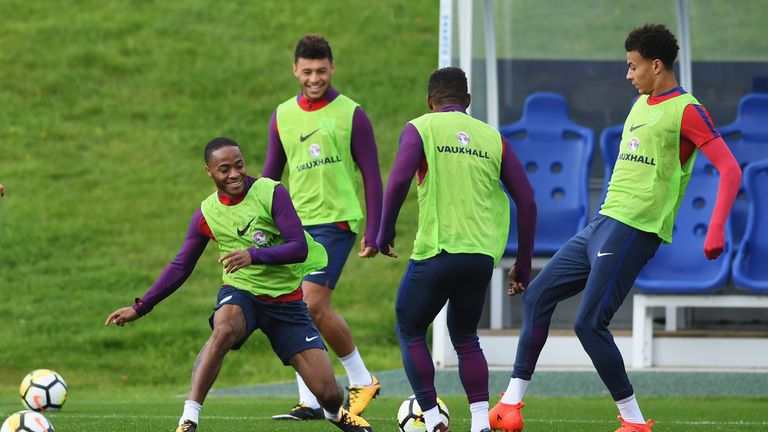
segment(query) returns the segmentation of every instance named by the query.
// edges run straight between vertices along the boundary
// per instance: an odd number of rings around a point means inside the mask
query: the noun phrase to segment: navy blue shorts
[[[476,337],[476,332],[486,298],[486,290],[492,274],[494,263],[493,258],[485,254],[448,253],[444,251],[437,255],[423,260],[409,260],[406,272],[402,278],[396,301],[396,310],[397,332],[401,339],[406,342],[418,337],[424,337],[429,326],[442,308],[448,302],[447,324],[452,341],[457,343]]]
[[[313,238],[325,248],[328,256],[328,263],[327,267],[311,273],[304,278],[304,280],[328,287],[332,289],[334,288],[340,276],[345,263],[355,243],[356,235],[354,232],[344,229],[331,222],[330,224],[323,224],[303,227]]]
[[[268,337],[273,349],[284,365],[289,365],[290,358],[302,351],[313,348],[326,349],[317,329],[311,320],[307,307],[303,300],[299,300],[291,302],[269,302],[261,300],[250,292],[225,285],[220,288],[214,313],[225,304],[238,305],[243,312],[247,326],[246,335],[232,347],[233,351],[239,349],[254,331],[259,329]],[[209,319],[210,327],[214,328],[213,313]]]

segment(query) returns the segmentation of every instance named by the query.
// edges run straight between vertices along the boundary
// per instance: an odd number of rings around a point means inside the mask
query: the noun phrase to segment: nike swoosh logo
[[[314,275],[323,274],[326,272],[324,271],[317,271],[315,272],[311,272],[310,275]]]
[[[630,128],[630,132],[632,132],[637,129],[646,125],[648,123],[643,123],[645,124],[635,125],[631,126]]]
[[[254,216],[242,230],[238,229],[237,228],[237,232],[238,236],[243,236],[246,232],[255,218]]]
[[[613,255],[613,253],[609,252],[606,253],[598,252],[597,256],[600,257],[609,255]]]
[[[316,339],[320,336],[316,336],[312,337],[305,337],[305,341],[307,342],[311,342],[311,341]]]
[[[219,304],[221,305],[222,304],[230,300],[230,299],[234,296],[230,295],[221,300]]]
[[[305,136],[300,134],[300,142],[304,143],[303,142],[305,141],[319,130],[321,128],[317,128],[319,129],[316,129],[307,135]]]

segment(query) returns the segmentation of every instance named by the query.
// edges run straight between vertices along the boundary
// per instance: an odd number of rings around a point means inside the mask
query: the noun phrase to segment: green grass
[[[47,414],[58,432],[140,432],[173,431],[182,409],[182,399],[166,388],[134,389],[128,392],[73,392],[62,412]],[[664,398],[641,398],[644,412],[657,422],[656,430],[668,432],[695,432],[765,431],[768,425],[763,411],[767,400],[763,398]],[[270,416],[284,411],[294,403],[293,399],[282,398],[216,397],[206,402],[201,417],[201,429],[207,432],[230,432],[236,430],[261,431],[332,431],[336,429],[325,421],[297,423],[271,421]],[[618,427],[616,408],[609,398],[529,398],[524,412],[527,431],[544,432],[604,432]],[[403,398],[397,397],[381,397],[374,401],[364,415],[377,432],[397,430],[395,420],[397,410]],[[452,431],[469,431],[470,417],[466,400],[462,397],[446,397],[444,400],[451,413]],[[18,402],[0,398],[0,417],[4,417],[19,408]]]

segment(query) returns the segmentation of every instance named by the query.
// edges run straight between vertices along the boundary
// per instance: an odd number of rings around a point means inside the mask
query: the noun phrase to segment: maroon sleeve
[[[724,251],[725,223],[735,201],[741,181],[741,171],[738,163],[733,156],[726,144],[721,138],[717,137],[702,145],[700,150],[714,166],[718,171],[720,175],[717,197],[709,225],[704,245],[704,252],[708,259],[715,259]]]
[[[189,225],[186,237],[180,251],[172,262],[168,264],[155,282],[142,297],[135,302],[133,308],[142,316],[148,313],[159,303],[178,289],[192,273],[198,260],[204,251],[209,239],[200,231],[201,224],[204,220],[201,210],[198,208],[193,215]]]
[[[518,243],[515,267],[518,282],[527,287],[530,280],[533,251],[536,228],[537,208],[532,188],[525,171],[515,154],[511,146],[504,137],[500,137],[504,150],[504,156],[502,161],[500,177],[515,204],[517,215],[517,225]]]
[[[276,117],[276,111],[274,111],[270,120],[269,127],[269,136],[268,147],[264,167],[262,172],[262,176],[275,180],[280,181],[287,159],[285,151],[280,138]]]
[[[396,236],[395,226],[398,215],[407,195],[412,180],[424,156],[423,142],[418,130],[409,122],[403,130],[400,137],[400,144],[394,165],[391,170],[384,197],[380,229],[377,238],[377,243],[380,251],[385,254],[389,253],[389,246]]]
[[[367,246],[376,248],[376,240],[380,223],[382,203],[382,183],[373,128],[366,114],[361,108],[357,107],[354,113],[351,136],[351,150],[352,156],[359,168],[363,180],[366,205],[366,218],[365,241]]]
[[[274,247],[262,248],[252,247],[248,249],[253,264],[269,264],[276,265],[302,262],[307,259],[308,249],[301,221],[293,205],[287,190],[283,185],[277,185],[273,191],[272,215],[276,225],[285,241],[283,244]]]

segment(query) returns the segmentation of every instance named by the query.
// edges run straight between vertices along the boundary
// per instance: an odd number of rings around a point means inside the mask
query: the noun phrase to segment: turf
[[[155,388],[135,389],[128,394],[107,392],[74,393],[61,412],[47,414],[58,432],[142,432],[173,431],[182,407],[182,398]],[[655,429],[670,432],[764,431],[768,426],[764,408],[768,398],[700,398],[654,397],[641,399],[644,411],[652,416],[658,425]],[[293,399],[286,398],[216,397],[206,403],[201,419],[201,432],[229,432],[237,430],[260,431],[332,431],[337,429],[326,422],[278,422],[270,420],[271,415],[282,412],[294,403]],[[527,432],[604,432],[617,429],[616,408],[607,397],[573,398],[569,397],[551,398],[532,397],[527,400],[524,410]],[[395,416],[403,397],[380,397],[374,401],[364,415],[376,431],[397,431]],[[452,431],[469,431],[470,419],[466,399],[455,396],[443,398],[451,413]],[[19,408],[14,402],[6,402],[8,398],[1,398],[0,416],[4,416]]]

